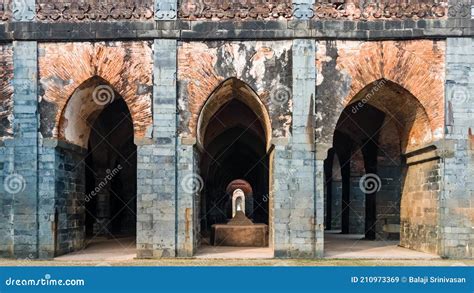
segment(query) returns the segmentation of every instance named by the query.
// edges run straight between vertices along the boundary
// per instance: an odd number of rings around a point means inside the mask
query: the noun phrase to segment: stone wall
[[[13,236],[13,195],[8,189],[10,178],[7,176],[12,173],[13,167],[13,140],[8,140],[0,142],[0,193],[1,194],[0,201],[1,206],[0,215],[1,219],[0,224],[0,236],[3,240],[0,244],[0,255],[3,257],[14,257]]]
[[[473,28],[463,6],[446,7],[446,3],[413,6],[411,10],[379,12],[379,7],[365,12],[348,3],[341,6],[321,1],[260,1],[253,7],[243,0],[231,5],[217,1],[184,1],[179,13],[182,20],[157,22],[151,19],[176,19],[176,1],[129,0],[123,3],[102,3],[41,0],[37,1],[26,1],[14,1],[14,5],[26,4],[26,9],[15,14],[13,24],[10,7],[0,5],[0,171],[1,196],[0,255],[9,257],[46,258],[82,248],[84,236],[83,202],[84,182],[83,149],[57,141],[68,141],[60,127],[73,127],[63,115],[69,99],[88,79],[99,76],[123,96],[133,116],[138,156],[138,195],[137,244],[139,257],[162,257],[193,256],[200,242],[199,207],[199,171],[200,150],[196,137],[198,118],[204,104],[216,88],[229,78],[241,79],[253,90],[269,114],[273,151],[270,169],[270,241],[277,257],[308,257],[323,256],[324,181],[323,162],[333,142],[333,133],[343,108],[375,81],[386,79],[401,86],[390,98],[395,107],[403,106],[395,97],[411,93],[424,113],[406,111],[407,120],[419,121],[402,140],[409,146],[403,149],[408,161],[402,193],[401,233],[403,246],[451,257],[472,257],[473,239],[472,187],[473,157],[472,91],[474,82],[470,80],[472,38],[462,38],[445,40],[449,35],[472,36]],[[383,220],[396,221],[395,200],[398,172],[393,165],[385,164],[379,171],[383,184],[379,196],[381,201],[377,231],[382,229]],[[6,178],[18,178],[21,189],[14,195],[5,189]],[[361,173],[352,180],[353,190],[358,189]],[[84,147],[86,141],[69,141]],[[197,14],[195,3],[204,5]]]
[[[13,115],[13,88],[11,83],[13,76],[13,52],[11,44],[5,44],[0,46],[0,139],[7,137],[12,137],[13,133],[12,125]]]
[[[441,254],[446,256],[458,258],[474,257],[474,213],[472,209],[474,201],[474,183],[472,179],[474,175],[474,138],[473,134],[474,124],[474,117],[472,113],[474,109],[474,98],[473,94],[474,86],[474,79],[471,74],[474,63],[474,38],[454,38],[447,41],[447,53],[446,102],[447,114],[446,125],[446,141],[443,146],[445,150],[444,171],[444,184],[442,190],[440,216],[442,244]]]
[[[441,184],[442,165],[436,153],[431,147],[412,154],[408,154],[407,161],[407,169],[402,186],[402,192],[400,218],[401,230],[401,246],[420,251],[436,254],[441,253],[440,248],[440,212]]]

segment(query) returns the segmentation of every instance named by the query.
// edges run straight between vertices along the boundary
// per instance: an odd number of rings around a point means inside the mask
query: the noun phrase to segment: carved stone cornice
[[[153,7],[153,0],[149,0],[107,1],[86,1],[82,0],[78,1],[70,0],[66,2],[59,2],[55,0],[41,0],[37,2],[37,18],[41,21],[78,21],[133,20],[144,20],[153,19],[154,14]]]
[[[179,17],[186,19],[270,19],[285,18],[290,19],[292,16],[292,2],[288,0],[241,0],[237,1],[227,0],[182,0],[180,4]]]
[[[256,0],[241,0],[237,1],[227,0],[183,0],[180,4],[179,14],[181,18],[193,20],[194,19],[266,19],[275,18],[298,19],[394,19],[421,18],[442,18],[447,15],[448,7],[447,1],[432,0],[431,2],[423,1],[412,1],[409,3],[393,3],[393,1],[381,0],[367,0],[359,4],[359,1],[349,0],[339,2],[324,0],[318,0],[313,4],[303,3],[294,1]]]
[[[3,0],[5,1],[0,1],[0,21],[8,21],[11,17],[11,0]]]

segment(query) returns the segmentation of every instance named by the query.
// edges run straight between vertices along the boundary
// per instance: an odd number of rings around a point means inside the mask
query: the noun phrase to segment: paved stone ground
[[[266,247],[262,248],[250,247],[223,247],[205,246],[201,246],[197,254],[196,253],[196,258],[203,259],[237,259],[241,258],[250,259],[269,259],[273,258],[273,249]]]
[[[0,259],[0,266],[474,266],[474,260],[388,260],[334,259],[313,260],[299,259],[249,259],[245,260],[227,259],[215,259],[178,258],[174,259],[148,260],[106,261],[61,261],[57,260],[49,261],[23,260],[14,260]]]
[[[325,258],[346,259],[427,259],[439,259],[439,256],[408,249],[399,246],[399,241],[377,241],[365,240],[363,235],[354,234],[342,235],[335,231],[325,233]]]
[[[136,256],[136,243],[134,237],[128,238],[103,239],[98,238],[88,243],[86,249],[54,258],[58,261],[122,261],[133,260]]]
[[[474,266],[474,260],[447,260],[431,255],[405,249],[397,246],[397,242],[378,242],[361,240],[361,235],[351,235],[327,234],[326,239],[326,259],[277,259],[271,258],[272,252],[270,248],[236,248],[203,246],[194,258],[161,259],[150,260],[136,259],[135,242],[133,238],[103,239],[97,239],[90,243],[85,250],[58,257],[51,261],[26,259],[13,260],[9,259],[0,259],[0,266]]]

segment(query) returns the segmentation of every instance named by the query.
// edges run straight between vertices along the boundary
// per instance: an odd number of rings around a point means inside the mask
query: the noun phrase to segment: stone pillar
[[[348,163],[350,170],[350,178],[349,182],[350,186],[349,198],[347,210],[349,215],[348,228],[348,234],[365,234],[367,230],[366,227],[366,193],[361,189],[360,184],[361,181],[366,172],[364,165],[364,157],[361,148],[358,146],[354,146],[350,160]]]
[[[198,220],[199,202],[198,200],[203,187],[203,180],[199,174],[198,161],[197,152],[193,141],[188,142],[187,139],[182,139],[178,147],[178,164],[177,169],[178,173],[177,192],[177,249],[179,257],[189,257],[193,255],[194,251],[198,244],[199,228],[200,221]]]
[[[106,179],[107,173],[107,168],[103,167],[95,170],[97,176],[95,180],[94,186],[101,186],[105,183],[105,186],[101,187],[99,191],[96,196],[96,221],[93,226],[93,234],[99,236],[107,236],[111,235],[108,232],[109,228],[108,226],[111,219],[110,203],[111,193],[111,183]]]
[[[176,138],[176,40],[154,40],[154,78],[153,101],[153,123],[152,138],[137,142],[137,241],[138,257],[144,258],[159,257],[176,257],[176,251]]]
[[[177,0],[155,0],[154,8],[155,10],[155,20],[176,20],[178,15],[178,9],[179,11]]]
[[[0,149],[2,157],[0,160],[0,171],[2,172],[0,175],[0,197],[1,209],[0,236],[3,240],[0,244],[0,253],[1,257],[9,258],[14,256],[13,247],[13,196],[14,194],[9,190],[11,179],[14,178],[13,154],[14,148],[14,139],[7,139],[2,142]]]
[[[474,38],[447,38],[447,53],[446,62],[447,66],[446,85],[446,140],[444,144],[444,188],[441,195],[440,222],[442,239],[441,248],[442,256],[457,258],[474,258],[474,252],[474,168],[474,95],[474,77],[471,72],[474,65]]]
[[[324,200],[324,158],[316,160],[314,146],[314,103],[316,78],[315,61],[315,42],[311,40],[294,40],[293,47],[293,115],[292,136],[289,140],[287,145],[275,145],[274,180],[275,184],[274,201],[274,248],[276,257],[299,257],[303,258],[321,256],[323,252]],[[319,186],[315,187],[315,176]]]
[[[15,41],[14,46],[14,77],[13,81],[14,93],[14,132],[13,169],[9,175],[10,185],[9,191],[13,196],[13,229],[14,256],[22,258],[38,258],[38,213],[40,208],[38,204],[38,128],[37,73],[37,42],[31,42]]]

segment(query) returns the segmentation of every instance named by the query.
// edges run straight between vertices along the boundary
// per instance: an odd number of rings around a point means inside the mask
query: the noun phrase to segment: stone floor
[[[325,233],[325,258],[332,259],[420,259],[428,260],[440,258],[435,255],[415,251],[398,246],[399,241],[373,241],[363,240],[364,235],[342,235],[335,231],[330,231]],[[117,238],[113,239],[97,238],[90,242],[84,250],[79,251],[55,258],[55,260],[62,261],[120,261],[133,260],[136,256],[135,239],[131,237],[127,238]],[[263,248],[257,247],[219,247],[202,245],[194,257],[198,259],[269,259],[273,258],[273,250],[268,247]]]
[[[219,247],[214,246],[202,245],[198,251],[195,257],[202,259],[264,259],[273,258],[273,250],[268,247],[227,247],[223,246]]]
[[[439,256],[431,254],[416,251],[398,246],[400,241],[378,241],[364,240],[364,235],[350,234],[341,234],[337,231],[327,231],[325,234],[325,258],[342,259],[439,259]]]
[[[111,239],[103,238],[96,238],[93,240],[86,241],[87,244],[85,249],[55,258],[55,260],[64,261],[116,261],[133,260],[136,256],[136,246],[135,237],[125,237],[123,238],[115,238]]]

